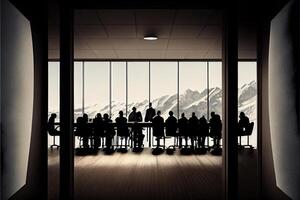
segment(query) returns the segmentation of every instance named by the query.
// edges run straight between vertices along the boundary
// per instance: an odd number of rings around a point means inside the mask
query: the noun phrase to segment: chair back
[[[170,121],[166,120],[166,136],[170,136],[175,137],[178,135],[176,133],[177,129],[177,124],[176,120],[174,120]]]
[[[253,131],[254,126],[254,122],[251,122],[248,126],[246,130],[245,131],[245,135],[251,135]]]

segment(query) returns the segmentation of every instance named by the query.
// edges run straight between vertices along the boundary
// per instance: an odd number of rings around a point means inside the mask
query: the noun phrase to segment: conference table
[[[148,137],[149,147],[151,147],[151,143],[152,139],[151,134],[151,129],[149,128],[153,127],[153,123],[151,122],[127,122],[128,127],[131,128],[135,125],[138,124],[140,124],[138,125],[144,128],[148,128],[147,131]],[[116,128],[117,126],[116,122],[111,122],[112,126]],[[53,124],[60,127],[61,123],[57,122],[55,123]],[[89,120],[88,124],[91,125],[93,124],[92,121]],[[74,129],[77,125],[77,123],[73,123]]]

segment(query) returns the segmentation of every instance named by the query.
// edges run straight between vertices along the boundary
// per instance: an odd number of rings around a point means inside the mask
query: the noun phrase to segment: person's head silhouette
[[[122,117],[123,117],[123,111],[119,111],[119,116]]]
[[[173,116],[174,112],[173,114],[173,111],[169,111],[169,115],[172,116]]]
[[[88,116],[85,112],[83,115],[83,118],[87,119],[88,117]]]
[[[192,117],[195,117],[196,116],[194,111],[193,113],[192,111]]]
[[[245,117],[245,113],[244,112],[240,112],[240,117],[239,115],[240,118]]]
[[[54,113],[52,113],[50,117],[55,118],[58,116]]]
[[[134,112],[136,112],[136,107],[133,107],[132,110]]]
[[[96,117],[98,118],[102,118],[101,114],[99,113],[97,113]]]
[[[149,106],[150,109],[152,107],[152,103],[150,101]]]
[[[185,116],[184,112],[183,114],[182,112],[181,117],[184,118]]]
[[[215,112],[211,112],[211,117],[214,117],[215,116]]]
[[[103,118],[107,120],[109,117],[109,116],[106,112],[103,116]]]
[[[158,117],[159,116],[161,115],[161,111],[159,109],[157,112]]]

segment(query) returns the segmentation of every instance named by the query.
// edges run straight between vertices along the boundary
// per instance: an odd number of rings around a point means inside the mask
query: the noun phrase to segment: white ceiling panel
[[[205,26],[199,25],[174,25],[172,29],[171,36],[171,38],[197,38],[200,33],[204,27]]]
[[[132,25],[106,25],[106,28],[109,38],[136,38],[136,26]]]
[[[106,38],[108,37],[106,32],[103,26],[101,25],[76,25],[74,28],[74,34],[75,36],[86,37],[97,37]]]
[[[105,9],[101,10],[98,10],[97,12],[102,24],[107,25],[134,25],[135,23],[135,15],[133,10],[120,10]]]
[[[172,26],[170,25],[137,25],[137,36],[138,38],[142,38],[147,35],[155,34],[158,38],[169,38],[170,36]]]

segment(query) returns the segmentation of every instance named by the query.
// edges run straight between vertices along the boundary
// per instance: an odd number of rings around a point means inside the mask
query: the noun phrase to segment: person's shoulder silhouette
[[[152,104],[150,101],[149,106],[150,107],[146,110],[145,121],[146,122],[152,121],[152,120],[155,115],[155,110],[156,109],[152,108]]]

